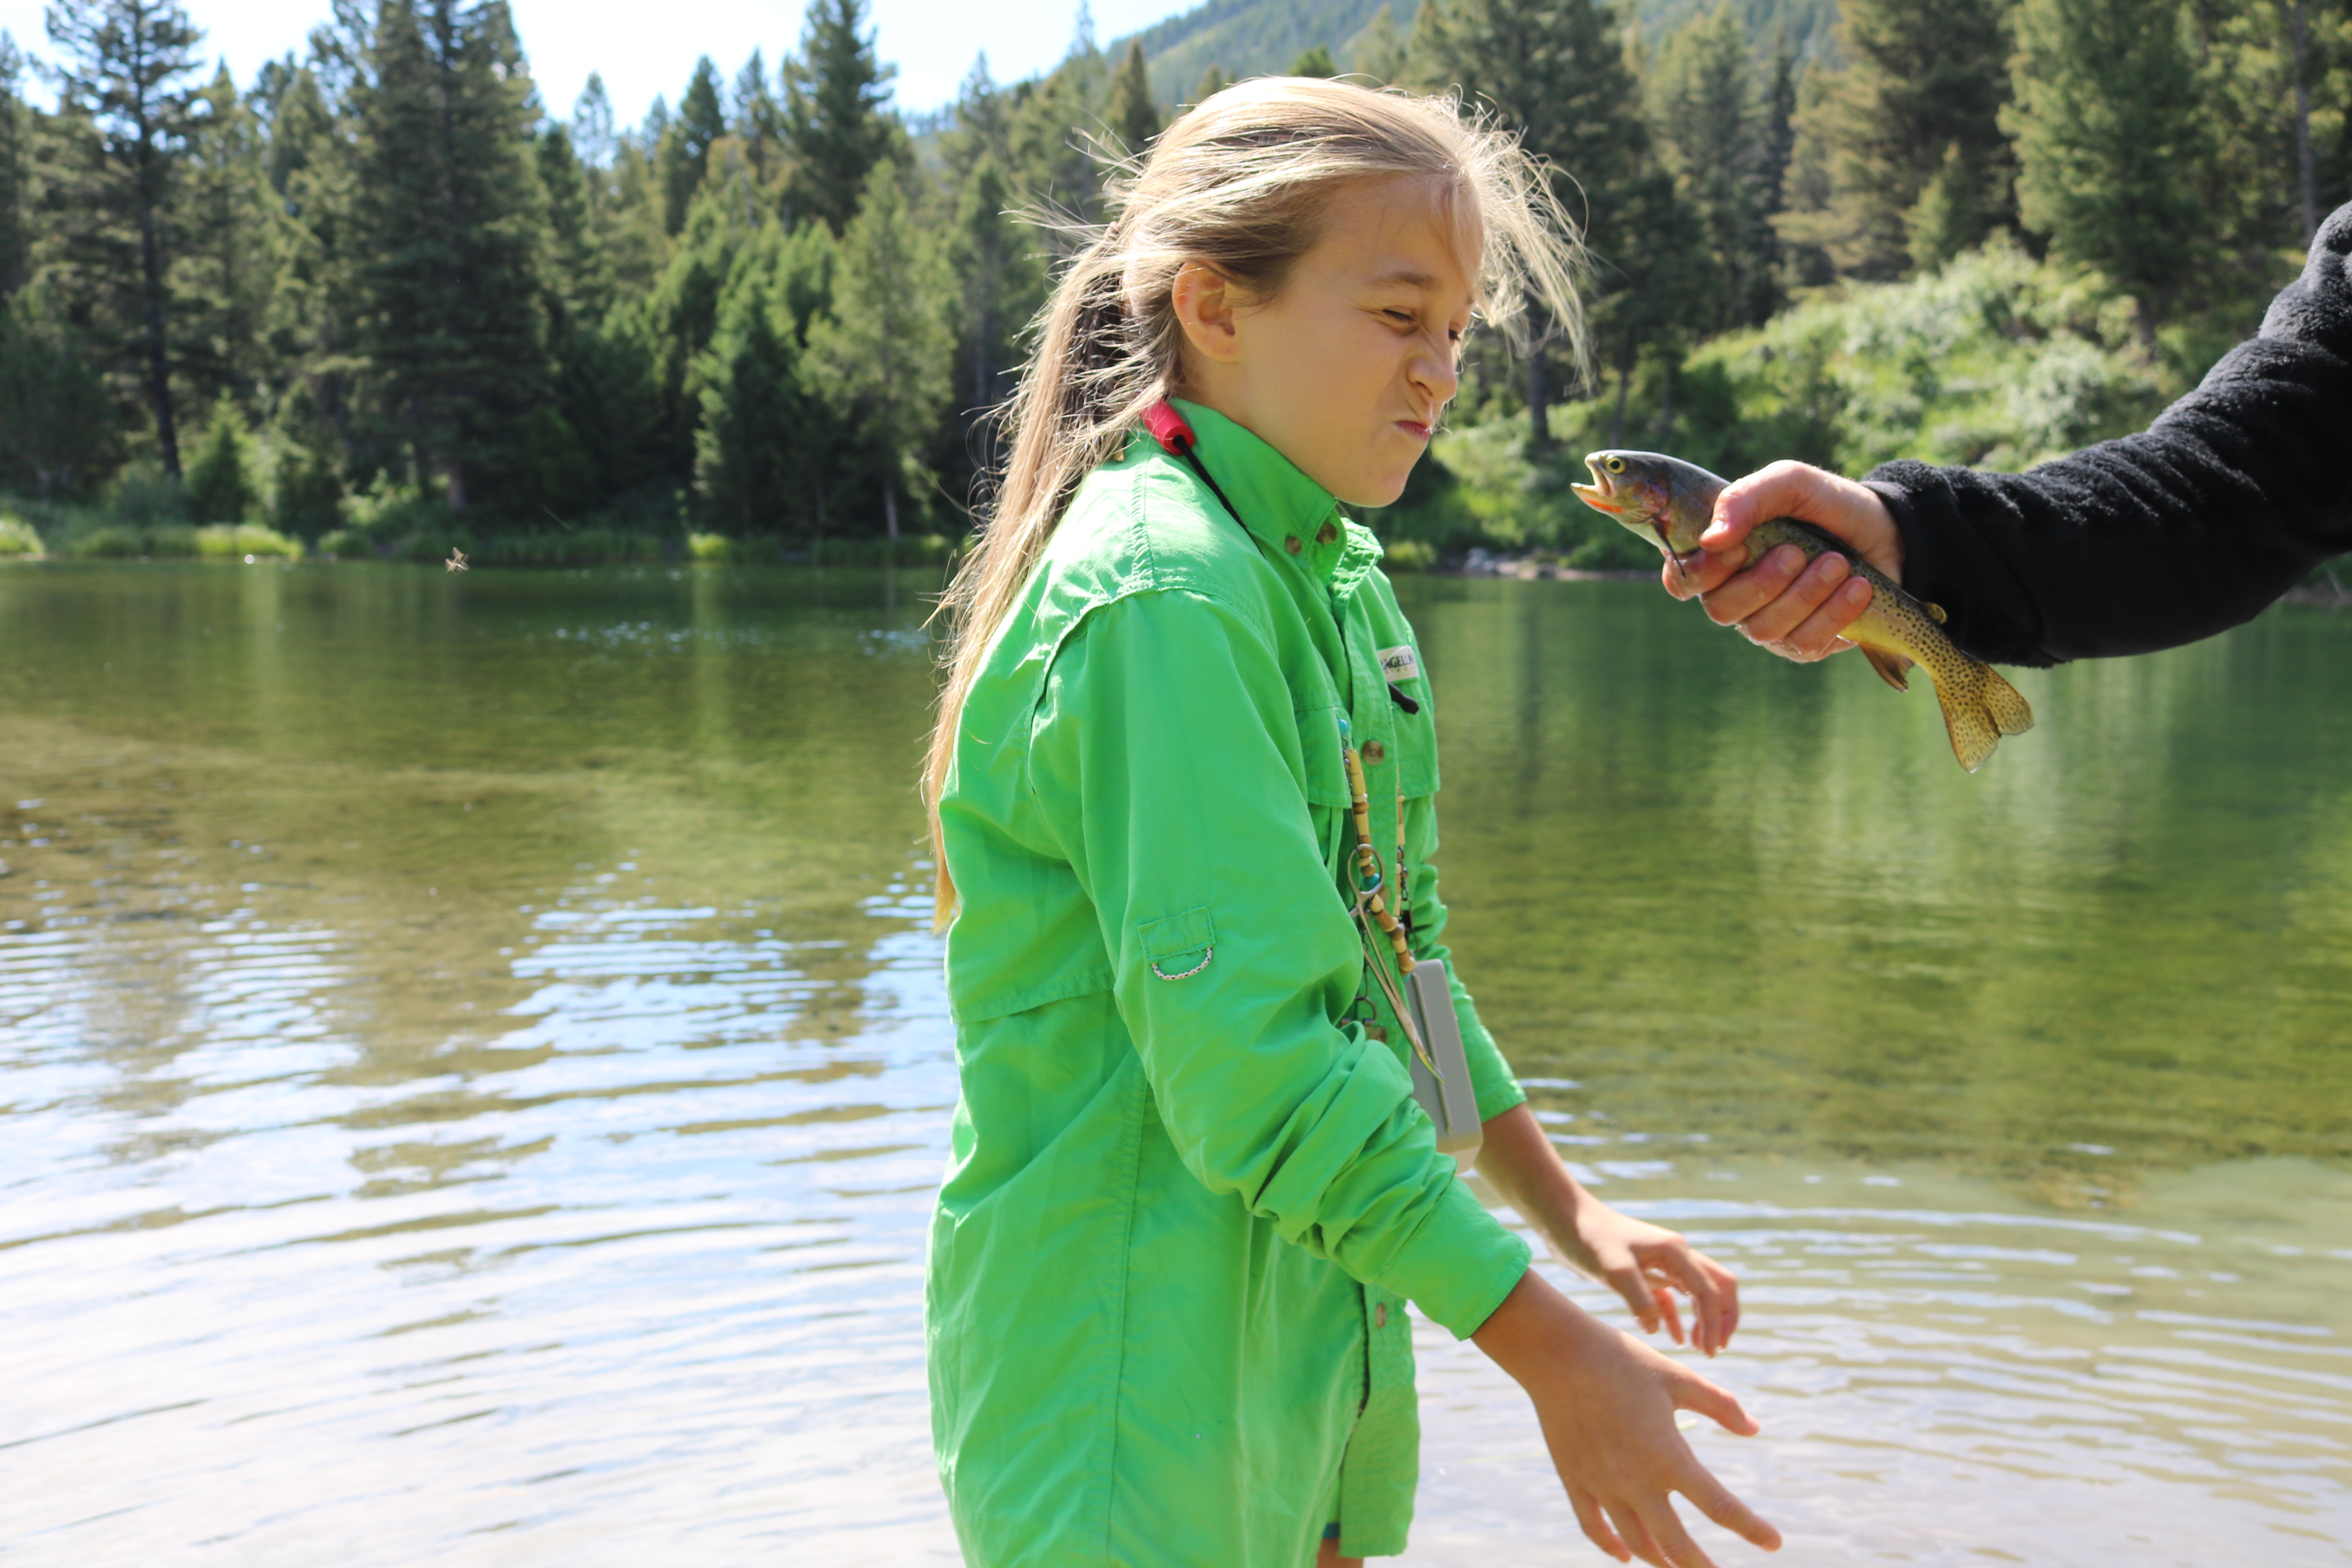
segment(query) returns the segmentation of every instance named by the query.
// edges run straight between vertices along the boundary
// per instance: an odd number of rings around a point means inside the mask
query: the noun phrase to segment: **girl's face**
[[[1281,291],[1269,300],[1255,300],[1205,266],[1188,263],[1176,279],[1172,300],[1186,339],[1184,394],[1252,430],[1344,503],[1377,507],[1394,502],[1458,385],[1458,352],[1471,318],[1475,257],[1458,254],[1454,226],[1431,181],[1401,177],[1358,183],[1333,199],[1320,240],[1296,263]]]

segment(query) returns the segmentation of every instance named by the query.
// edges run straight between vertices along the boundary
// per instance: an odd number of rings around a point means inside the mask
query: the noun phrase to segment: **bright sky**
[[[762,48],[771,69],[798,41],[803,7],[793,0],[689,0],[671,15],[667,5],[637,0],[509,0],[526,52],[550,110],[566,115],[591,71],[602,72],[619,121],[636,122],[658,93],[675,104],[699,55],[709,54],[729,84],[754,47]],[[1062,57],[1074,35],[1078,0],[869,0],[881,59],[899,67],[896,85],[901,108],[922,110],[949,101],[977,54],[985,49],[994,77],[1013,80],[1047,68]],[[310,28],[328,15],[327,0],[184,0],[193,20],[206,31],[207,54],[226,58],[239,86],[247,85],[262,60],[301,49]],[[1106,42],[1188,8],[1195,0],[1095,0],[1097,36]],[[0,24],[29,55],[47,56],[42,0],[0,0]],[[47,90],[28,83],[29,93],[46,101]]]

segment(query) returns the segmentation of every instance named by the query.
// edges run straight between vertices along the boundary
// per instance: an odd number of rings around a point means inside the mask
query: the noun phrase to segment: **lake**
[[[930,1467],[919,1324],[921,1247],[957,1088],[912,773],[928,717],[927,578],[778,569],[465,574],[369,564],[213,566],[122,563],[0,568],[0,1555],[30,1563],[950,1563],[957,1560]],[[1444,869],[1460,965],[1568,1159],[1611,1202],[1682,1229],[1743,1276],[1746,1321],[1711,1369],[1765,1424],[1758,1439],[1694,1434],[1704,1458],[1789,1535],[1788,1565],[2352,1563],[2352,615],[2285,605],[2228,637],[2156,658],[2016,674],[2041,721],[1972,778],[1954,766],[1931,696],[1887,691],[1857,658],[1802,668],[1768,658],[1643,584],[1405,579],[1433,680],[1445,763]],[[1421,1512],[1407,1565],[1602,1561],[1578,1535],[1522,1399],[1474,1350],[1423,1325]],[[1765,1559],[1699,1521],[1725,1566]]]

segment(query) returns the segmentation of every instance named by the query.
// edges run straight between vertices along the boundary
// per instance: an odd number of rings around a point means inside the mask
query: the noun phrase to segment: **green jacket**
[[[1082,483],[967,699],[940,814],[961,904],[947,946],[962,1090],[930,1238],[927,1316],[934,1441],[954,1521],[970,1563],[1304,1568],[1331,1520],[1350,1555],[1402,1552],[1418,1470],[1407,1299],[1459,1337],[1476,1330],[1522,1276],[1530,1250],[1477,1203],[1412,1100],[1393,1019],[1383,1045],[1341,1019],[1360,990],[1362,947],[1339,889],[1352,840],[1339,717],[1364,750],[1377,837],[1392,858],[1396,791],[1405,797],[1416,952],[1444,957],[1444,916],[1432,871],[1438,776],[1428,683],[1369,531],[1339,516],[1330,496],[1247,429],[1187,403],[1206,467],[1241,512],[1246,534],[1187,467],[1143,437]],[[1484,1118],[1524,1098],[1459,986],[1454,994]],[[1383,658],[1421,711],[1406,714],[1383,681]]]

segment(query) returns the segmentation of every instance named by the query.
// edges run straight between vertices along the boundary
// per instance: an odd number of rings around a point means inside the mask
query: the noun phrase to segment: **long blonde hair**
[[[1181,384],[1181,331],[1172,305],[1172,282],[1184,263],[1202,262],[1260,300],[1278,294],[1294,263],[1318,242],[1327,208],[1346,185],[1360,180],[1414,175],[1437,181],[1456,227],[1479,245],[1477,317],[1521,340],[1532,303],[1583,358],[1586,341],[1576,282],[1583,254],[1541,163],[1450,96],[1423,97],[1311,78],[1259,78],[1227,88],[1181,115],[1107,192],[1111,221],[1084,237],[1032,328],[1037,347],[1001,416],[1010,446],[988,520],[940,605],[948,626],[941,695],[923,784],[938,870],[937,922],[947,924],[955,901],[937,814],[952,761],[961,710],[990,643],[1015,605],[1074,489],[1093,468],[1118,456],[1143,411]]]

